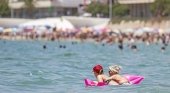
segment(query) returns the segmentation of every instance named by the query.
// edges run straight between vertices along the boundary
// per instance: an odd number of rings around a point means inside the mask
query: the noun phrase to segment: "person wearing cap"
[[[106,79],[107,81],[112,80],[113,80],[119,84],[120,85],[125,84],[129,84],[129,81],[124,77],[119,74],[119,73],[121,69],[121,67],[117,65],[113,65],[115,66],[109,66],[109,73],[110,77]]]
[[[105,82],[107,81],[107,78],[110,78],[108,76],[104,75],[103,68],[101,65],[97,65],[93,67],[93,72],[94,74],[97,79],[96,83],[102,83],[100,82],[105,83],[111,85],[118,85],[118,83],[112,80],[109,80],[109,82]]]

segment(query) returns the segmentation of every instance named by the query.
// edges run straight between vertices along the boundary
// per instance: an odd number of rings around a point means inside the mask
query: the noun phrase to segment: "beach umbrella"
[[[161,34],[165,33],[165,30],[164,30],[160,28],[160,29],[157,31]]]
[[[31,27],[29,26],[34,27],[42,27],[43,26],[48,28],[52,28],[56,27],[58,31],[59,30],[63,31],[72,30],[74,29],[74,27],[70,22],[65,19],[61,18],[48,18],[44,19],[39,19],[32,21],[27,22],[19,25],[19,27]]]
[[[144,32],[144,30],[140,28],[136,30],[135,29],[134,34],[135,36],[139,36],[143,34]]]
[[[19,31],[17,28],[10,28],[12,29],[12,33],[15,33]]]
[[[53,32],[51,30],[44,26],[39,26],[41,27],[36,27],[35,32],[36,30],[36,33],[40,35],[40,34],[44,33],[48,33]]]
[[[154,32],[155,31],[154,28],[148,27],[144,27],[141,29],[145,32]]]
[[[19,27],[31,27],[29,26],[35,27],[42,26],[55,27],[54,23],[53,23],[47,19],[37,19],[39,20],[30,21],[19,25]]]
[[[20,27],[23,28],[23,32],[29,33],[27,32],[32,32],[34,28],[33,26],[28,26],[24,27]]]
[[[50,25],[46,25],[44,26],[48,29],[52,28],[54,27],[48,26]]]
[[[107,26],[107,24],[105,23],[97,25],[90,27],[95,30],[100,29],[106,28]]]
[[[159,30],[154,28],[148,27],[145,27],[137,29],[134,33],[136,35],[141,35],[147,32],[150,33],[157,33],[158,31]]]
[[[101,34],[101,33],[106,32],[110,32],[111,30],[107,25],[107,23],[102,23],[104,24],[101,24],[90,27],[92,30],[97,32]]]
[[[3,32],[6,33],[11,33],[12,31],[12,29],[10,28],[6,28],[8,29],[4,29]]]
[[[62,18],[63,19],[56,20],[56,22],[55,22],[57,30],[66,31],[70,31],[75,29],[73,25],[68,21]]]
[[[3,32],[4,28],[2,27],[0,27],[0,32]]]
[[[121,34],[120,33],[120,30],[118,29],[113,29],[109,32],[112,32],[117,35]]]
[[[166,33],[170,33],[170,28],[166,28],[165,31]]]
[[[128,33],[133,33],[134,31],[134,29],[130,28],[126,28],[128,29],[122,29],[121,32]]]

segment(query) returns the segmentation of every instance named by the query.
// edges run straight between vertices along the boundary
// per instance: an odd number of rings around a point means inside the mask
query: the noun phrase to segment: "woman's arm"
[[[106,80],[106,81],[111,80],[113,79],[112,75],[111,77],[107,77]]]

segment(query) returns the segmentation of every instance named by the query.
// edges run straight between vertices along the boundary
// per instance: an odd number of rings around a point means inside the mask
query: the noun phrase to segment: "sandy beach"
[[[59,18],[63,18],[69,21],[76,27],[91,26],[100,25],[98,24],[108,23],[109,21],[109,19],[107,18],[100,18],[86,17],[69,16],[65,16],[61,17],[57,17],[55,19],[55,17],[53,18],[54,20]],[[0,26],[3,27],[9,26],[7,27],[14,26],[19,25],[19,24],[34,20],[39,20],[37,19],[29,19],[15,18],[0,18]],[[40,18],[43,19],[49,19],[47,18]]]
[[[104,24],[107,24],[108,22],[108,27],[112,29],[123,29],[132,28],[134,29],[144,27],[159,28],[164,29],[168,29],[170,26],[170,20],[163,20],[160,22],[153,21],[149,20],[147,21],[136,20],[132,21],[128,21],[122,20],[121,22],[117,23],[109,23],[109,19],[107,18],[98,18],[88,17],[84,17],[68,16],[64,16],[61,18],[63,18],[69,21],[76,27],[93,26]],[[22,23],[34,20],[37,20],[35,19],[29,19],[13,18],[0,18],[0,26],[2,27],[6,27],[15,26]]]
[[[109,23],[109,20],[105,18],[104,19],[96,18],[92,18],[72,17],[64,17],[62,18],[69,20],[72,25],[76,27],[71,30],[72,29],[61,30],[63,29],[56,29],[58,27],[55,27],[55,30],[52,26],[49,30],[46,26],[43,30],[41,29],[36,29],[39,27],[26,28],[22,28],[22,30],[16,29],[10,28],[12,29],[6,29],[2,32],[0,37],[1,39],[10,40],[41,40],[50,41],[61,40],[82,41],[93,41],[102,43],[106,43],[110,44],[115,43],[119,43],[121,46],[124,42],[128,41],[130,43],[141,41],[148,44],[153,43],[158,43],[160,42],[166,45],[169,43],[170,39],[169,40],[170,36],[169,34],[170,30],[170,20],[158,22],[148,21],[142,21],[138,20],[132,21],[127,21],[123,20],[119,23]],[[32,20],[34,19],[14,19],[6,18],[4,19],[0,19],[0,24],[5,25],[11,26],[12,27]],[[62,22],[64,21],[57,18],[47,18],[44,22],[48,21],[49,20],[55,21],[57,19],[61,21],[56,21],[58,22]],[[68,25],[61,25],[65,27]],[[88,27],[86,24],[88,24],[89,23]],[[16,31],[18,30],[19,32]]]

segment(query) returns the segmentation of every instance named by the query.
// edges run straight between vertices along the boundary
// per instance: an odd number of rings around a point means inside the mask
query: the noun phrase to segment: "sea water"
[[[169,45],[164,52],[161,52],[161,44],[155,44],[148,46],[141,44],[137,44],[138,51],[134,52],[125,45],[123,51],[119,50],[117,44],[106,44],[104,45],[99,43],[85,42],[78,43],[55,41],[56,42],[38,41],[9,41],[1,40],[0,43],[0,93],[170,93],[170,49]],[[116,86],[94,87],[85,87],[84,82],[84,78],[88,78],[94,80],[96,80],[92,72],[92,67],[97,64],[103,65],[105,74],[108,74],[108,66],[116,64],[122,66],[121,74],[128,74],[141,75],[145,77],[143,81],[140,85],[124,86]],[[42,48],[45,44],[46,48]],[[60,47],[64,45],[66,47]]]

